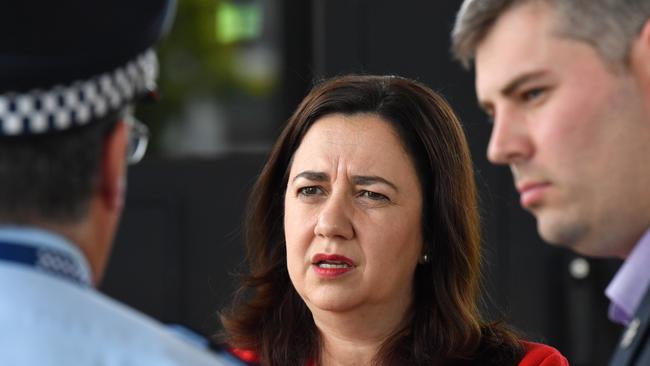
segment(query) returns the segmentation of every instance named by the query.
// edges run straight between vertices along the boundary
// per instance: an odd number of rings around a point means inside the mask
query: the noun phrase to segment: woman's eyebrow
[[[321,182],[330,180],[329,179],[329,175],[327,173],[314,171],[303,171],[295,176],[292,180],[292,182],[294,182],[299,178],[304,178],[313,181]]]
[[[382,183],[390,187],[397,192],[399,191],[396,185],[384,178],[377,176],[352,176],[352,182],[356,185],[364,186],[371,185],[377,183]]]
[[[390,187],[397,192],[400,191],[395,184],[384,178],[377,176],[361,176],[357,175],[352,177],[353,184],[361,186],[366,186],[378,183],[382,183]],[[303,171],[295,176],[292,180],[292,183],[298,179],[303,178],[311,181],[320,182],[328,181],[330,178],[328,174],[324,172],[312,171]]]

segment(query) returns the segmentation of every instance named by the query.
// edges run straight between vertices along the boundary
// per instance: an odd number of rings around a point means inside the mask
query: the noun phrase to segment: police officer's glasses
[[[149,130],[147,126],[135,118],[132,113],[125,113],[123,118],[129,129],[129,138],[127,150],[127,162],[132,165],[141,161],[145,154],[147,148],[149,137]]]

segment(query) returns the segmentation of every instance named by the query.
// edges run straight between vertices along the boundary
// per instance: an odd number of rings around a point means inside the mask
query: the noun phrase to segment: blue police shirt
[[[91,365],[103,366],[156,365],[210,365],[214,366],[240,364],[229,361],[226,356],[219,356],[196,347],[177,336],[155,321],[105,296],[91,287],[89,267],[82,253],[65,239],[53,233],[33,228],[15,227],[0,227],[0,365],[36,366]]]

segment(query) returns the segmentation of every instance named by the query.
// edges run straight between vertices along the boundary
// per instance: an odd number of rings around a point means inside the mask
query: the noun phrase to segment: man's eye
[[[521,95],[522,100],[527,101],[531,101],[538,98],[539,97],[545,92],[545,88],[535,88],[524,91]]]
[[[313,196],[322,193],[322,190],[318,187],[314,186],[311,186],[307,187],[303,187],[298,190],[298,194],[304,196]]]
[[[494,114],[490,113],[488,113],[487,116],[487,120],[488,124],[493,125],[494,125],[495,118]]]
[[[495,120],[495,108],[491,106],[481,106],[481,108],[487,117],[487,122],[491,125],[493,125]]]
[[[361,193],[362,197],[377,201],[389,201],[388,197],[382,194],[370,191],[364,191]]]

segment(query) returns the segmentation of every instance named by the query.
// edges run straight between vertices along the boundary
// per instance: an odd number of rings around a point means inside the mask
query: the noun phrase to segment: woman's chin
[[[330,293],[326,294],[315,294],[306,298],[306,303],[312,314],[316,312],[321,312],[344,313],[352,310],[360,305],[358,295],[353,298],[346,294],[335,294]]]

